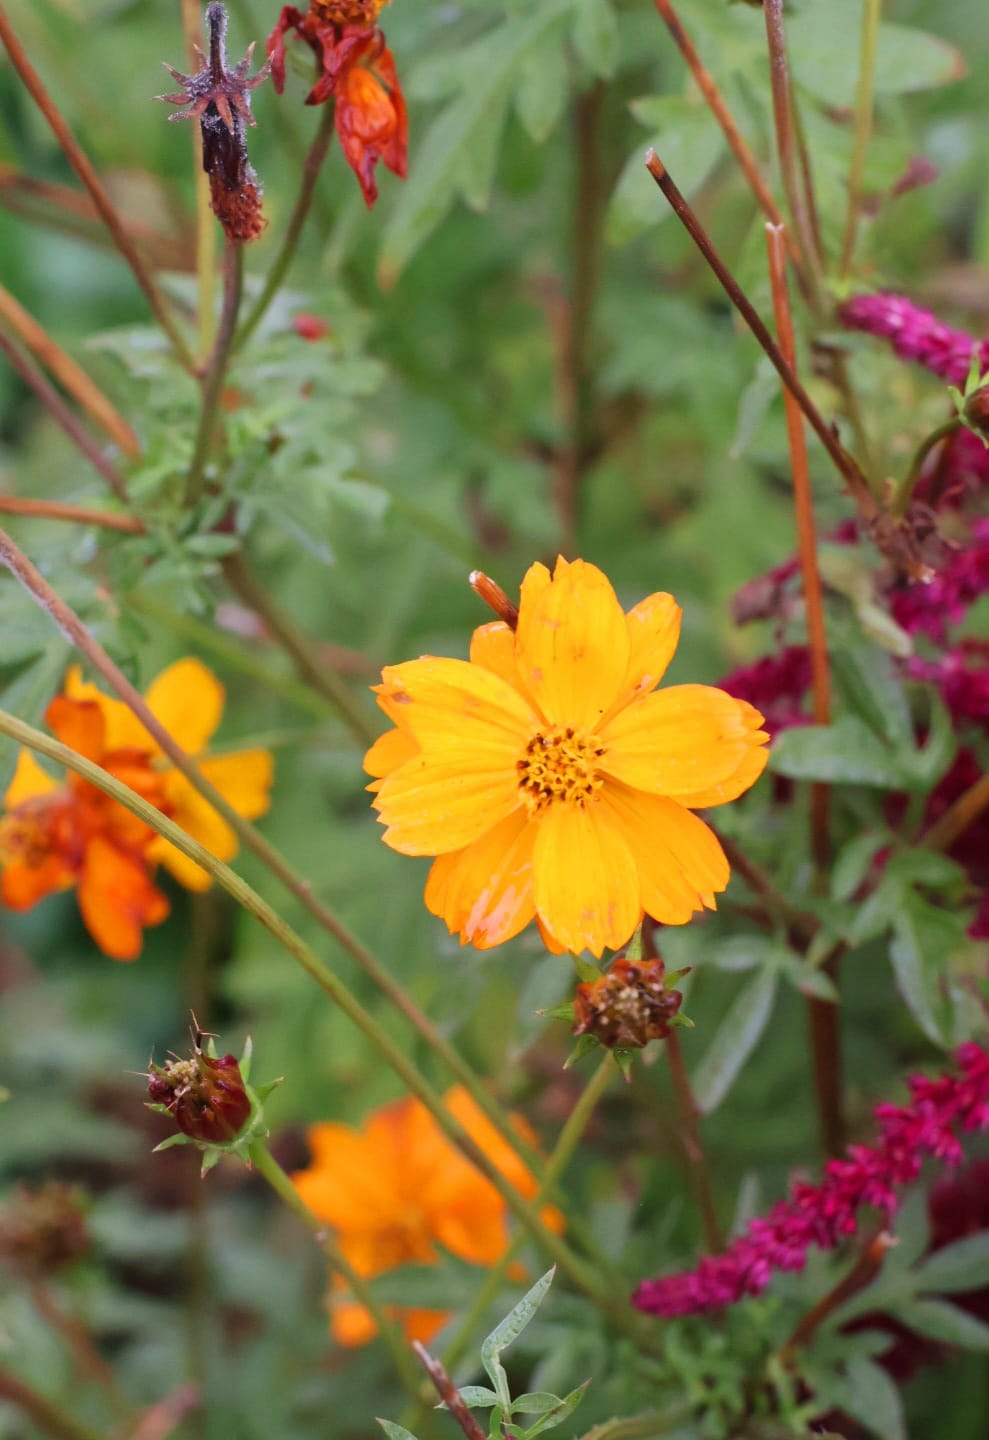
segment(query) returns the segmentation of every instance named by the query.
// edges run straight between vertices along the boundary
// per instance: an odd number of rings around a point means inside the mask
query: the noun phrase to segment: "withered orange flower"
[[[318,77],[305,102],[313,106],[335,97],[334,123],[346,159],[357,176],[367,205],[373,207],[378,193],[374,172],[379,159],[401,179],[407,174],[408,121],[405,103],[392,54],[376,22],[385,0],[311,0],[306,13],[294,6],[285,6],[267,43],[275,88],[280,94],[285,84],[285,36],[292,29],[311,47],[318,59]]]
[[[714,687],[687,684],[656,691],[678,643],[681,612],[670,594],[652,594],[624,615],[607,576],[592,564],[559,559],[553,576],[541,563],[531,566],[522,585],[517,630],[498,620],[474,631],[469,662],[429,656],[384,669],[377,701],[396,728],[379,739],[364,759],[386,843],[403,854],[436,856],[425,891],[426,904],[466,943],[485,949],[511,938],[535,918],[550,949],[601,953],[625,945],[645,913],[665,924],[684,924],[701,907],[713,908],[729,880],[729,865],[713,832],[692,812],[732,801],[752,785],[766,766],[768,736],[758,710]]]
[[[49,894],[75,886],[84,923],[104,953],[118,960],[133,960],[141,952],[144,928],[160,923],[168,915],[168,900],[151,880],[156,865],[162,862],[187,889],[204,890],[212,883],[207,873],[98,788],[71,772],[60,783],[38,764],[31,752],[23,751],[3,802],[6,814],[0,821],[0,898],[10,909],[26,910]],[[233,858],[238,844],[232,829],[167,762],[152,738],[124,703],[103,694],[74,667],[67,673],[65,693],[50,702],[46,722],[62,742],[114,775],[172,819],[221,860]],[[202,756],[220,721],[224,704],[224,688],[201,661],[186,658],[167,668],[150,686],[145,697],[151,710],[182,748],[199,760],[202,772],[244,818],[254,819],[268,809],[273,767],[271,753],[258,748],[214,757]]]
[[[370,1279],[406,1264],[435,1264],[442,1248],[473,1264],[491,1265],[503,1255],[509,1243],[506,1205],[493,1186],[449,1142],[427,1109],[411,1097],[385,1106],[371,1114],[359,1129],[333,1122],[314,1125],[307,1133],[313,1164],[291,1177],[299,1194],[311,1211],[333,1228],[345,1257],[359,1274]],[[443,1102],[501,1173],[528,1199],[537,1192],[536,1180],[461,1086],[448,1091]],[[364,1307],[350,1297],[343,1279],[335,1276],[330,1297],[331,1329],[338,1342],[349,1347],[364,1344],[376,1334],[374,1324]],[[395,1306],[390,1311],[410,1338],[427,1342],[445,1322],[444,1312]],[[542,1218],[555,1229],[562,1229],[562,1216],[548,1207]],[[513,1117],[520,1136],[533,1140],[522,1117]]]

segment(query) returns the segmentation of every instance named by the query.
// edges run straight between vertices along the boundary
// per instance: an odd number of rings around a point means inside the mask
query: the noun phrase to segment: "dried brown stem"
[[[186,505],[197,505],[202,494],[204,472],[217,426],[218,413],[243,291],[243,251],[240,245],[228,243],[224,253],[224,287],[222,311],[214,345],[206,364],[203,376],[200,420],[193,454],[186,482]]]
[[[751,190],[767,219],[775,224],[782,224],[783,219],[771,191],[762,175],[754,154],[741,134],[724,98],[713,77],[704,65],[670,0],[653,0],[655,7],[668,29],[739,165]],[[787,242],[796,265],[802,266],[803,260],[797,240],[791,232],[787,232]]]
[[[43,372],[18,344],[9,337],[4,328],[0,324],[0,350],[18,375],[36,394],[54,419],[106,482],[116,496],[125,504],[129,499],[125,479],[103,452]]]
[[[518,608],[497,583],[483,572],[476,570],[469,575],[469,583],[475,592],[511,630],[515,630],[518,624],[519,614]]]
[[[795,1352],[809,1343],[825,1319],[847,1300],[870,1284],[881,1270],[886,1254],[897,1242],[890,1232],[881,1230],[868,1241],[861,1255],[847,1275],[803,1316],[779,1354],[780,1361],[785,1364],[792,1360]]]
[[[775,127],[783,188],[801,249],[805,255],[816,259],[813,231],[800,182],[783,22],[783,0],[764,0],[763,5],[770,59],[770,69]],[[815,296],[819,287],[816,275],[811,274],[811,283]]]
[[[0,495],[0,512],[30,517],[52,519],[81,524],[89,524],[126,533],[146,534],[146,527],[139,518],[61,502]]]
[[[0,285],[0,318],[37,357],[56,379],[128,457],[135,458],[141,453],[137,435],[86,373],[55,341],[44,328],[15,298],[10,292]]]
[[[486,1440],[485,1432],[467,1407],[440,1361],[431,1355],[419,1341],[413,1341],[412,1346],[431,1380],[437,1392],[467,1440]]]
[[[922,838],[922,845],[935,850],[947,851],[966,829],[976,821],[989,805],[989,771],[969,787],[948,809]]]
[[[701,1217],[706,1249],[713,1254],[724,1249],[724,1238],[717,1218],[710,1172],[700,1127],[700,1115],[684,1060],[678,1031],[673,1029],[664,1043],[671,1076],[676,1096],[681,1128],[681,1139],[690,1169],[691,1178]]]
[[[0,3],[0,37],[18,74],[55,135],[73,169],[88,192],[122,256],[128,264],[151,309],[185,368],[191,370],[193,365],[192,357],[166,305],[161,292],[139,253],[95,170],[83,152],[15,34],[4,8]]]
[[[100,1434],[78,1420],[4,1368],[0,1367],[0,1400],[6,1400],[15,1405],[27,1415],[37,1428],[57,1440],[105,1440]]]
[[[843,447],[816,407],[783,355],[756,311],[719,256],[699,219],[654,151],[650,150],[646,158],[647,168],[689,234],[794,398],[841,475],[864,520],[870,523],[877,518],[878,508],[859,466]]]
[[[165,1440],[177,1426],[200,1405],[200,1396],[193,1385],[184,1384],[179,1386],[169,1395],[146,1411],[131,1434],[128,1440]]]

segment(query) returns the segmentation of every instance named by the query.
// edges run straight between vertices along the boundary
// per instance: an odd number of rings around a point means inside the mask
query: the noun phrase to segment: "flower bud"
[[[164,1067],[153,1067],[149,1079],[148,1093],[152,1103],[162,1107],[172,1116],[179,1130],[191,1139],[208,1144],[226,1144],[236,1139],[250,1117],[252,1106],[237,1059],[231,1054],[216,1059],[204,1053],[197,1042],[192,1058],[171,1060]]]
[[[0,1208],[0,1257],[12,1265],[41,1275],[50,1274],[69,1266],[86,1254],[90,1247],[91,1241],[78,1191],[64,1183],[53,1181],[35,1190],[22,1186]]]
[[[592,1035],[606,1048],[636,1049],[667,1036],[682,1004],[682,993],[666,989],[664,962],[659,958],[637,961],[618,958],[600,979],[578,985],[575,997],[573,1034]]]
[[[989,440],[989,385],[983,385],[973,391],[965,397],[962,413],[965,424],[973,431],[985,440]]]

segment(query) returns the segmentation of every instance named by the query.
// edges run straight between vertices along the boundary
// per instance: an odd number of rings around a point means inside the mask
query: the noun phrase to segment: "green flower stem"
[[[855,103],[853,151],[847,187],[847,216],[839,269],[839,275],[843,278],[848,275],[853,257],[860,214],[866,157],[872,130],[874,78],[882,0],[865,0],[863,8],[858,80]]]
[[[395,1323],[384,1311],[367,1280],[354,1269],[332,1233],[304,1202],[288,1176],[262,1141],[251,1147],[250,1158],[257,1171],[280,1198],[298,1217],[313,1236],[333,1270],[343,1276],[357,1300],[368,1310],[389,1353],[404,1387],[417,1403],[420,1395],[420,1371],[413,1352]]]
[[[99,766],[9,713],[0,710],[0,733],[78,774],[123,806],[206,871],[233,899],[254,915],[343,1011],[411,1092],[433,1116],[443,1133],[492,1185],[521,1224],[571,1281],[611,1314],[618,1308],[606,1282],[542,1222],[538,1206],[521,1195],[448,1111],[439,1093],[423,1078],[401,1044],[393,1040],[375,1018],[282,917],[238,875],[153,806]],[[636,1318],[622,1304],[619,1319],[628,1323]]]
[[[103,1436],[33,1389],[6,1369],[0,1367],[0,1399],[7,1400],[22,1410],[39,1429],[58,1440],[104,1440]]]
[[[542,1185],[533,1203],[542,1205],[564,1173],[599,1101],[616,1071],[611,1053],[606,1051],[598,1068],[586,1086],[564,1125],[546,1165]],[[525,1230],[519,1230],[502,1257],[489,1271],[470,1308],[442,1359],[447,1372],[452,1372],[472,1344],[476,1330],[492,1300],[496,1297],[511,1264],[517,1257],[527,1237]]]
[[[962,425],[962,419],[956,413],[928,434],[920,443],[914,453],[908,471],[895,496],[892,507],[892,513],[898,518],[902,519],[908,508],[923,469],[924,464],[933,449],[943,440],[955,433]]]
[[[312,203],[316,184],[332,139],[335,105],[326,104],[314,139],[304,161],[301,188],[288,224],[281,248],[266,278],[260,294],[251,308],[234,340],[233,347],[235,352],[241,348],[263,318],[276,295],[294,257]]]
[[[227,821],[242,844],[253,853],[352,958],[390,1000],[465,1087],[504,1140],[540,1179],[542,1159],[516,1132],[503,1108],[493,1098],[480,1078],[370,950],[315,896],[311,883],[299,877],[286,858],[231,806],[148,708],[146,702],[80,620],[10,537],[0,528],[0,563],[6,566],[59,629],[76,646],[136,716],[167,757],[213,809]],[[178,831],[187,844],[190,838]],[[405,1062],[404,1052],[395,1048]]]
[[[243,246],[227,241],[224,255],[224,291],[222,311],[215,342],[206,366],[203,382],[200,421],[186,484],[185,504],[190,507],[198,504],[202,496],[204,473],[217,426],[219,406],[230,357],[233,338],[243,292]]]

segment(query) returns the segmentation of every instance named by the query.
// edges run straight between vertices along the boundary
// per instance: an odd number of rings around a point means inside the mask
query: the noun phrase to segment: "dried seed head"
[[[670,1033],[670,1023],[679,1012],[682,1002],[682,993],[665,987],[665,967],[661,959],[634,961],[619,957],[599,980],[580,984],[577,988],[574,1004],[574,1035],[592,1034],[605,1048],[642,1048],[652,1040],[664,1038]]]
[[[247,156],[246,129],[256,123],[251,111],[250,93],[268,77],[270,61],[253,77],[248,76],[254,48],[253,42],[242,59],[232,70],[227,67],[226,50],[227,12],[219,0],[213,0],[205,15],[210,38],[209,56],[201,55],[203,66],[194,76],[187,76],[168,65],[164,66],[183,88],[180,92],[157,97],[168,103],[185,106],[168,119],[196,119],[201,124],[203,167],[210,178],[212,206],[230,242],[238,245],[259,236],[266,224],[261,207],[261,187]]]
[[[72,1264],[88,1252],[91,1241],[78,1190],[54,1180],[35,1190],[21,1186],[0,1209],[0,1257],[13,1265],[41,1275],[51,1274]]]

